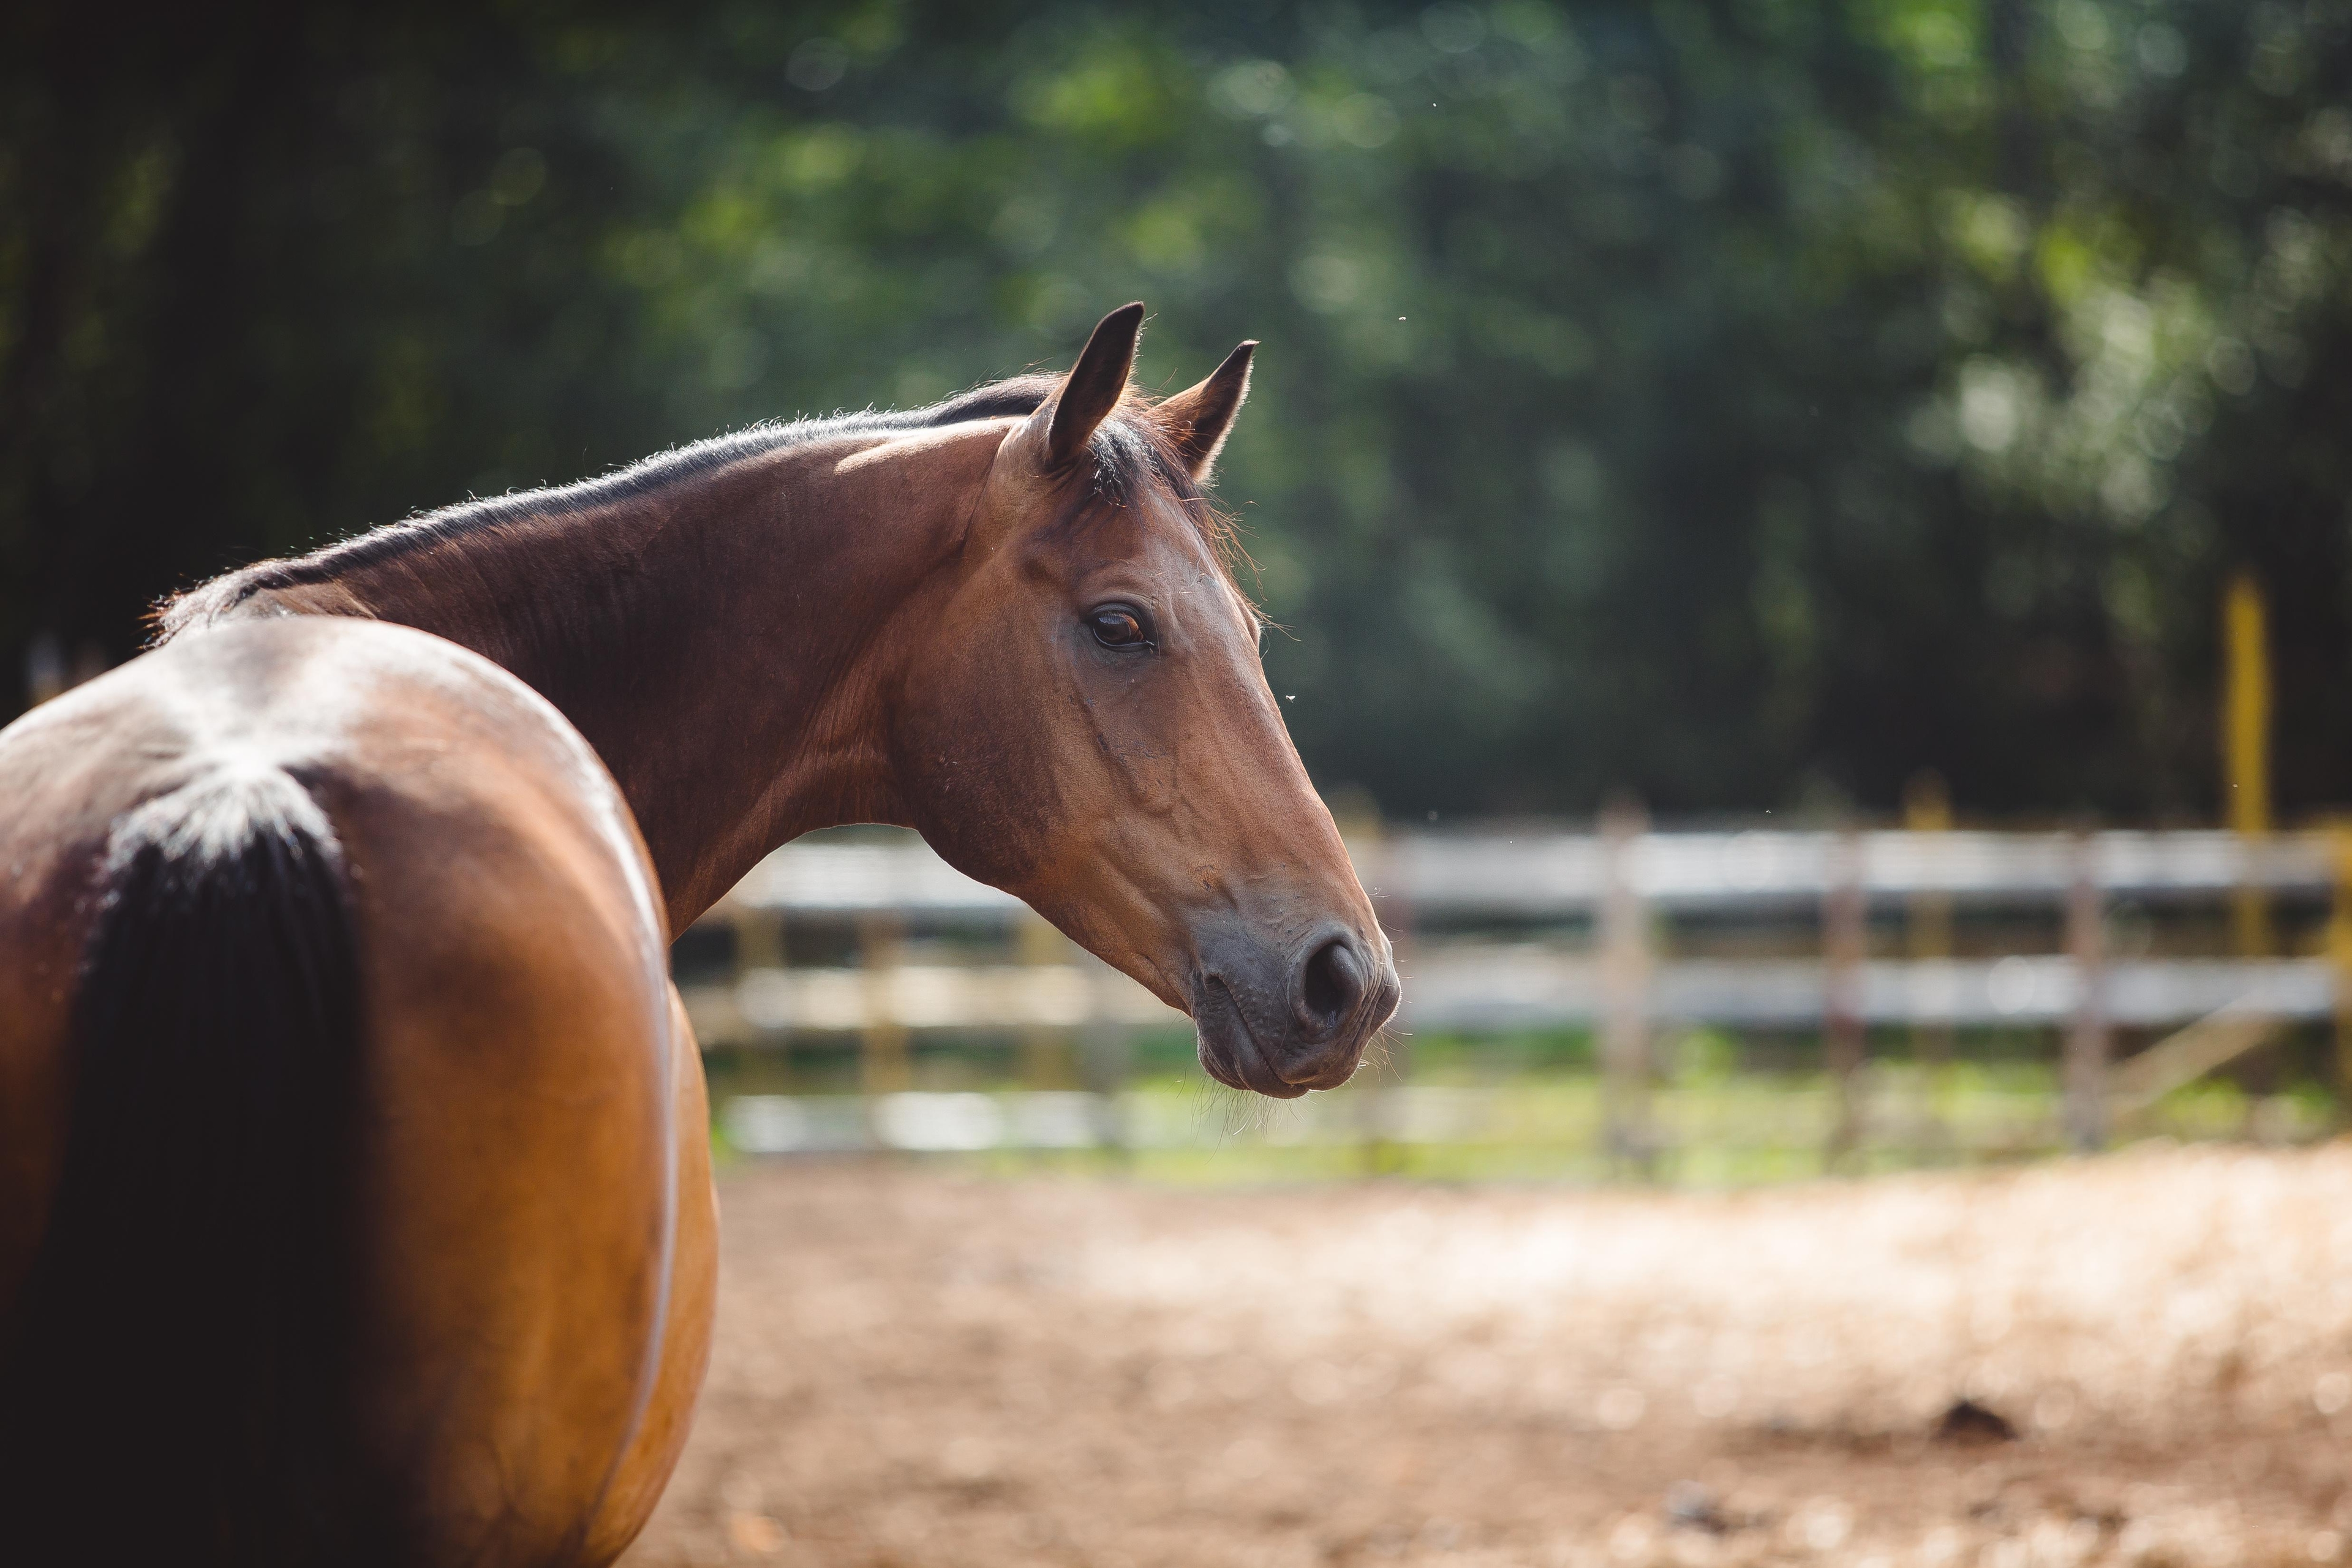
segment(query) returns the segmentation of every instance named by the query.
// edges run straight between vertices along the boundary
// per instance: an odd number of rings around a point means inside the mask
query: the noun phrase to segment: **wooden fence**
[[[1611,1147],[1637,1163],[1653,1144],[1645,1101],[1654,1042],[1662,1025],[1821,1032],[1832,1079],[1848,1093],[1874,1026],[1906,1026],[1929,1040],[1959,1026],[2060,1028],[2067,1136],[2080,1148],[2101,1144],[2116,1110],[2143,1104],[2300,1021],[2340,1018],[2352,994],[2352,925],[2345,889],[2352,839],[2330,833],[1652,832],[1622,816],[1590,835],[1550,831],[1405,835],[1353,845],[1360,870],[1398,945],[1406,984],[1399,1033],[1501,1031],[1576,1025],[1595,1030]],[[1014,899],[961,876],[910,834],[892,840],[804,840],[770,856],[708,920],[733,927],[736,963],[726,977],[687,986],[688,1005],[705,1044],[758,1047],[817,1035],[855,1036],[869,1094],[906,1094],[909,1031],[1104,1032],[1183,1023],[1146,993],[1064,942]],[[2117,909],[2166,918],[2210,914],[2228,952],[2121,952],[2108,935]],[[1014,963],[929,962],[906,955],[908,931],[938,927],[1011,930]],[[855,963],[793,966],[783,960],[789,921],[844,921],[856,931]],[[1988,917],[2048,923],[2056,941],[2005,952],[1954,952],[1953,923]],[[1780,951],[1691,955],[1667,935],[1692,928],[1778,930]],[[2300,952],[2249,952],[2249,931],[2270,940],[2272,907],[2305,915]],[[1049,1143],[1105,1124],[1060,1107]],[[2112,1059],[2118,1030],[2164,1037],[2120,1064]],[[765,1111],[779,1121],[821,1114],[804,1107]],[[988,1118],[963,1100],[967,1139]],[[1003,1139],[1021,1140],[1002,1112],[992,1122]],[[838,1142],[839,1129],[810,1136],[809,1147]],[[1851,1106],[1831,1141],[1854,1134]]]

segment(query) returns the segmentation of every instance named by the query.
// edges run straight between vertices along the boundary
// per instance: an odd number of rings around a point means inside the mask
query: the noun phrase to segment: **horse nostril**
[[[1300,995],[1307,1015],[1318,1027],[1327,1029],[1336,1026],[1353,1012],[1365,990],[1366,968],[1349,939],[1337,936],[1308,955],[1304,967]]]

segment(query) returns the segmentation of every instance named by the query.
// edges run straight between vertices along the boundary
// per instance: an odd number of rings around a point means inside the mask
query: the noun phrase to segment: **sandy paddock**
[[[1024,1564],[2296,1564],[2352,1558],[2352,1146],[2281,1152],[2161,1148],[1997,1174],[1927,1175],[1721,1194],[1368,1184],[1210,1192],[1051,1178],[991,1180],[937,1164],[770,1163],[724,1178],[725,1273],[719,1345],[690,1450],[629,1565],[734,1563],[915,1568]],[[2015,1425],[2017,1436],[1937,1436],[1939,1419],[1964,1396]]]

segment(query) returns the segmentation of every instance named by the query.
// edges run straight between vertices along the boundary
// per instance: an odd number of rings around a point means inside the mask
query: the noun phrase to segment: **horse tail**
[[[0,1549],[27,1563],[301,1565],[382,1561],[392,1549],[380,1510],[362,1506],[352,1405],[356,1144],[361,1132],[360,974],[341,847],[326,815],[301,784],[275,766],[223,766],[116,819],[72,1014],[70,1110],[55,1197],[26,1289],[0,1333]]]

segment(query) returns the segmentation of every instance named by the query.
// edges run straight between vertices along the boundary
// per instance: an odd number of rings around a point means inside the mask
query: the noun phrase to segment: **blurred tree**
[[[804,5],[160,8],[143,24],[33,0],[0,25],[0,646],[135,647],[142,606],[192,578],[463,496],[566,479],[751,419],[935,397],[980,379],[1065,360],[1101,310],[1139,296],[1156,308],[1143,373],[1179,385],[1244,334],[1266,339],[1257,395],[1223,471],[1278,622],[1268,665],[1316,776],[1368,787],[1390,811],[1586,810],[1614,786],[1684,813],[1843,799],[1885,808],[1917,768],[1939,769],[1963,811],[2210,812],[2216,595],[2241,564],[2270,586],[2277,631],[2280,800],[2290,812],[2352,795],[2352,732],[2335,711],[2352,652],[2345,357],[2352,343],[2352,5],[2183,0],[1660,1],[1654,5],[955,6],[885,1]]]

